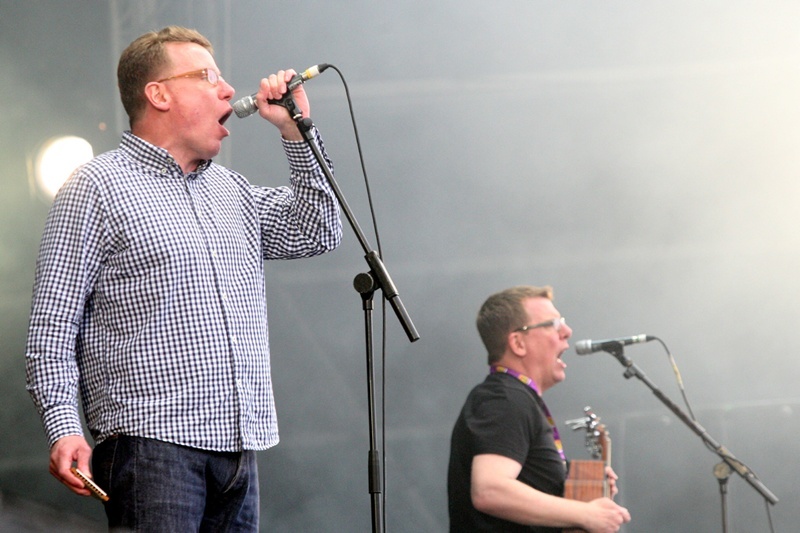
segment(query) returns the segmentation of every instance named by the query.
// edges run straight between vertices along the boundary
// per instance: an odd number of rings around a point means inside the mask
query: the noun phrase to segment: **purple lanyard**
[[[540,404],[552,429],[555,446],[562,460],[566,462],[566,458],[558,431],[553,418],[542,397],[536,384],[532,379],[516,371],[500,365],[492,365],[490,368],[490,373],[503,373],[511,375],[531,388],[536,394]]]

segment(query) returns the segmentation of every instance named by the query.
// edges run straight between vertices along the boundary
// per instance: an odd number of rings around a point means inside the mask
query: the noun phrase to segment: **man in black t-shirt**
[[[471,391],[453,429],[448,476],[450,533],[466,533],[476,531],[529,532],[557,532],[564,528],[581,528],[589,532],[617,532],[622,524],[630,520],[629,512],[608,498],[599,498],[590,502],[563,499],[566,463],[558,431],[542,398],[543,392],[565,379],[565,364],[560,357],[567,349],[572,331],[553,305],[551,287],[520,286],[505,290],[488,298],[478,314],[477,327],[488,352],[489,376]],[[609,467],[607,471],[614,495],[616,476]]]

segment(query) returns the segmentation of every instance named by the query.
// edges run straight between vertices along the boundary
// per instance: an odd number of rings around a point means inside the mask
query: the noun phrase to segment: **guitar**
[[[586,447],[593,460],[571,460],[569,474],[565,484],[564,498],[582,501],[590,501],[602,497],[611,497],[610,486],[605,471],[606,467],[610,466],[611,452],[611,439],[604,425],[599,423],[600,418],[592,412],[591,407],[584,407],[585,416],[579,419],[569,420],[565,423],[573,430],[585,429],[586,433]],[[564,533],[579,533],[583,529],[563,529]]]

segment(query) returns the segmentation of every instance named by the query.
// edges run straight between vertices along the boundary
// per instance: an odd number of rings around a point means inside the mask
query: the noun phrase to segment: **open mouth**
[[[233,112],[233,109],[229,109],[222,117],[219,121],[219,125],[224,125]]]

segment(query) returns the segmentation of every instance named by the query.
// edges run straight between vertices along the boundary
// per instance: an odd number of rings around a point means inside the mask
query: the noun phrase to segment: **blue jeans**
[[[95,447],[92,458],[93,478],[109,494],[109,501],[104,503],[110,531],[165,532],[258,532],[259,499],[256,455],[254,451],[234,452],[216,452],[194,449],[147,438],[124,436],[116,436],[106,440]]]

